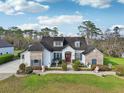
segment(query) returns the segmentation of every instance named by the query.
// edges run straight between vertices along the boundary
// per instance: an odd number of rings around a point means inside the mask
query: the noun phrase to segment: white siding
[[[80,63],[86,64],[85,59],[85,55],[82,54],[82,62]]]
[[[25,63],[27,67],[28,66],[31,66],[30,53],[29,51],[26,51],[22,53],[21,56],[21,63]],[[24,59],[22,59],[22,55],[24,55]]]
[[[74,60],[75,58],[75,51],[72,47],[68,46],[62,50],[62,58],[64,61],[65,57],[65,53],[67,52],[71,52],[71,60]]]
[[[62,59],[65,60],[65,53],[69,51],[70,53],[71,51],[71,60],[74,60],[75,58],[75,53],[80,53],[84,52],[82,50],[78,50],[78,51],[75,50],[71,47],[69,46],[65,48],[61,51],[57,51],[51,52],[46,49],[44,49],[42,53],[43,53],[41,59],[43,63],[43,65],[48,66],[48,67],[51,66],[52,61],[54,56],[54,52],[61,52],[62,54]],[[21,62],[26,64],[28,66],[32,65],[31,64],[30,52],[28,51],[26,51],[22,53],[21,56]],[[85,56],[82,54],[82,60],[80,60],[82,64],[83,62],[85,65]],[[22,59],[22,55],[24,55],[24,59]]]
[[[14,47],[6,47],[4,48],[0,48],[0,53],[4,54],[8,54],[6,53],[10,54],[14,54]]]
[[[82,54],[82,61],[81,59],[80,62],[84,64],[85,62],[85,56],[81,53],[84,51],[82,50],[76,50],[75,53],[79,53]]]
[[[43,63],[44,65],[49,67],[51,65],[53,53],[52,53],[46,49],[44,49],[43,52]]]
[[[122,58],[124,58],[124,53],[122,53]]]

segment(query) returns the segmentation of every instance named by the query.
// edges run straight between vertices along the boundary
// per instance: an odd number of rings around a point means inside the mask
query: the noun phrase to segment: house
[[[86,65],[91,64],[103,64],[103,53],[102,53],[97,49],[94,47],[87,45],[85,38],[81,37],[43,37],[40,43],[37,42],[30,45],[28,47],[25,51],[21,53],[21,62],[26,64],[28,66],[42,66],[42,65],[50,67],[52,63],[56,62],[58,60],[66,60],[64,61],[68,63],[72,63],[72,61],[76,59],[80,60],[81,63]]]
[[[14,47],[10,44],[4,40],[2,39],[0,39],[0,55],[9,54],[13,54],[14,52]]]
[[[123,59],[124,57],[124,51],[121,56],[122,56]]]

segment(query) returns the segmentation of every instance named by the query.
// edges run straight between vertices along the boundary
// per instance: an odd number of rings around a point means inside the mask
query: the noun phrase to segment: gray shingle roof
[[[0,48],[9,47],[13,47],[13,46],[4,40],[2,39],[0,39]]]
[[[36,42],[28,46],[29,47],[25,50],[32,51],[42,51],[44,47],[50,51],[60,51],[65,48],[65,47],[70,46],[74,49],[77,50],[84,50],[83,54],[85,55],[93,51],[95,48],[94,46],[88,46],[84,38],[80,37],[43,37],[41,41],[42,42]],[[54,47],[53,44],[54,41],[63,41],[63,47]],[[75,41],[80,41],[80,47],[75,47]]]
[[[86,50],[82,53],[85,55],[93,51],[95,48],[94,46],[88,46],[84,49]]]
[[[41,44],[50,51],[60,51],[65,48],[65,47],[70,46],[74,49],[77,50],[84,50],[86,48],[87,44],[84,38],[82,37],[43,37],[41,41]],[[63,41],[63,47],[57,47],[53,46],[53,42],[55,41]],[[75,41],[80,41],[80,47],[75,47]]]
[[[43,49],[43,47],[40,42],[36,42],[28,46],[29,47],[25,50],[32,51],[42,51]]]

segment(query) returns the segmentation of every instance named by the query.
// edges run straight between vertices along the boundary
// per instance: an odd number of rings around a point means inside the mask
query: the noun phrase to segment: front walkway
[[[95,73],[96,72],[90,71],[49,71],[43,72],[40,70],[35,70],[34,73],[43,75],[50,74],[93,74],[98,76],[107,75],[116,75],[116,73],[112,71],[108,71]]]

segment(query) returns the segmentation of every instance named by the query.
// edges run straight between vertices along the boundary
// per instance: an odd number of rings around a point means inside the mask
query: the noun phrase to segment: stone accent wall
[[[88,64],[92,64],[92,59],[96,59],[97,60],[97,64],[99,64],[103,65],[103,55],[99,50],[95,49],[93,51],[85,55],[85,63]]]
[[[42,60],[42,52],[33,51],[35,52],[30,52],[30,59],[33,60]]]

